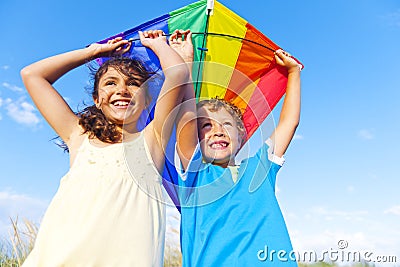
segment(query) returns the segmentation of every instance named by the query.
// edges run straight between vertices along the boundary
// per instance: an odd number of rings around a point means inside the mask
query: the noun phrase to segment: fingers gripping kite
[[[195,91],[196,99],[221,98],[234,104],[242,110],[247,139],[251,137],[281,99],[285,93],[288,74],[286,68],[282,67],[284,60],[292,60],[300,69],[304,68],[301,62],[286,52],[282,51],[280,47],[244,19],[217,1],[210,1],[203,0],[193,3],[98,42],[99,43],[106,43],[118,36],[129,43],[125,48],[118,50],[128,56],[141,59],[149,69],[155,71],[160,69],[160,64],[157,57],[150,49],[146,49],[140,42],[140,34],[145,31],[151,31],[150,34],[161,34],[166,36],[170,45],[179,44],[190,39],[193,43],[193,61],[192,78]],[[174,186],[178,178],[172,163],[166,159],[166,165],[164,173],[164,185],[175,204],[179,207]],[[167,158],[173,159],[175,139],[171,138],[170,144],[167,148]],[[157,99],[158,93],[156,88],[152,91],[152,100]],[[146,123],[151,122],[151,111],[150,116]],[[98,60],[100,64],[107,58]],[[190,28],[190,32],[181,30]]]

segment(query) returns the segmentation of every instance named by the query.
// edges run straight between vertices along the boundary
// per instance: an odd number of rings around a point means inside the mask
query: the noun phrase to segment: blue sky
[[[302,74],[302,110],[300,126],[286,156],[287,160],[278,177],[278,198],[285,217],[295,250],[314,250],[320,252],[336,248],[338,240],[347,240],[350,251],[371,251],[376,255],[396,255],[400,265],[400,204],[399,155],[398,134],[400,130],[399,116],[400,82],[400,2],[395,0],[280,1],[258,0],[237,1],[219,1],[247,20],[280,46],[294,55],[305,64]],[[6,236],[10,217],[17,216],[39,222],[42,215],[58,186],[59,180],[68,170],[68,156],[49,140],[56,136],[33,105],[23,86],[19,73],[21,68],[42,58],[81,47],[123,31],[192,2],[187,0],[110,2],[106,1],[21,1],[3,0],[0,4],[0,102],[0,236]],[[90,99],[84,90],[88,80],[86,67],[80,67],[59,80],[55,85],[73,108]],[[277,118],[280,106],[274,112]]]

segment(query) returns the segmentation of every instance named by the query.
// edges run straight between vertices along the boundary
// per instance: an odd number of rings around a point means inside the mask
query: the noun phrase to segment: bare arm
[[[192,84],[190,84],[185,91],[184,99],[177,117],[177,151],[184,169],[187,169],[187,167],[198,143],[197,116],[196,105],[196,101]]]
[[[187,167],[198,143],[197,116],[196,103],[191,74],[191,70],[190,72],[190,82],[184,86],[184,95],[181,107],[176,119],[177,129],[177,151],[184,169],[187,169]],[[190,30],[182,31],[184,30],[176,30],[171,36],[169,41],[172,48],[183,58],[189,69],[192,70],[193,58],[193,52],[192,35]]]
[[[300,71],[299,64],[287,53],[281,50],[278,50],[275,55],[276,62],[280,65],[286,67],[288,71],[288,79],[285,98],[283,104],[278,125],[271,136],[272,141],[275,145],[274,154],[277,156],[282,157],[286,151],[293,137],[300,120],[300,104],[301,96]]]
[[[155,109],[154,118],[148,129],[145,132],[148,142],[149,148],[156,165],[159,170],[162,168],[164,161],[164,150],[169,140],[176,117],[180,109],[180,105],[184,97],[184,91],[189,78],[189,70],[180,55],[166,43],[166,39],[161,30],[139,33],[143,45],[153,50],[158,57],[165,76],[165,79],[159,95]]]
[[[47,58],[34,63],[22,69],[21,74],[22,79],[27,90],[35,104],[45,119],[61,138],[68,144],[70,137],[74,131],[78,130],[78,119],[74,113],[62,97],[52,85],[55,82],[66,73],[94,58],[109,55],[113,52],[122,53],[126,52],[129,48],[128,41],[117,38],[103,45],[97,44],[93,44],[89,47],[68,52]]]

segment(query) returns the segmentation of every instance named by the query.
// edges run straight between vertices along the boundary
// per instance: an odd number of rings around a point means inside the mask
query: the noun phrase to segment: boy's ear
[[[242,133],[241,131],[239,135],[238,134],[239,138],[240,147],[244,147],[242,146],[244,145],[246,141],[246,136],[247,138],[246,133],[246,132],[245,129]]]

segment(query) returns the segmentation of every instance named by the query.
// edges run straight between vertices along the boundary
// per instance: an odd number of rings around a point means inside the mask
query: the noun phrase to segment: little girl
[[[121,38],[116,38],[104,44],[93,44],[86,48],[65,53],[44,59],[24,68],[21,72],[22,79],[32,99],[43,116],[68,147],[70,158],[70,170],[61,180],[59,189],[50,204],[43,219],[36,239],[35,246],[23,265],[24,267],[89,266],[162,266],[165,228],[165,207],[162,201],[162,179],[160,175],[164,162],[163,150],[169,139],[175,117],[171,111],[181,103],[185,87],[181,85],[187,82],[189,71],[176,49],[168,45],[162,31],[139,32],[141,43],[151,49],[159,58],[165,77],[154,113],[154,119],[142,131],[138,131],[138,122],[139,118],[150,102],[144,83],[150,75],[139,61],[120,57],[130,49],[130,42]],[[82,113],[76,115],[51,84],[71,70],[95,58],[118,56],[103,63],[95,75],[93,95],[94,105],[85,109]],[[169,38],[177,38],[175,33]]]

